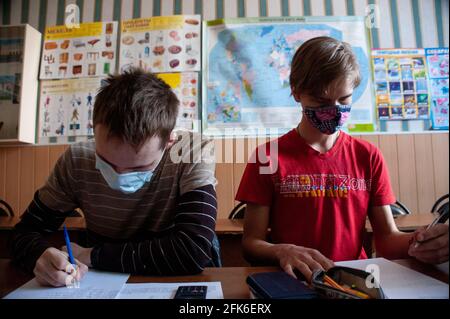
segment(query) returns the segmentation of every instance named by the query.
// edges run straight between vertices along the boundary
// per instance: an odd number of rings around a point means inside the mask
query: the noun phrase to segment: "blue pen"
[[[76,263],[73,257],[70,241],[67,229],[65,225],[63,227],[64,234],[67,250],[69,256],[69,260],[72,265],[76,266]]]

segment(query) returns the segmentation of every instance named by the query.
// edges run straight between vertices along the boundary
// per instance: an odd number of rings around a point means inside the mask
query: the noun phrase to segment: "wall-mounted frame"
[[[41,44],[41,33],[26,23],[25,25],[5,26],[0,27],[0,145],[31,143],[35,143],[36,114],[37,106],[38,84],[38,76],[40,55],[35,52],[40,52]]]

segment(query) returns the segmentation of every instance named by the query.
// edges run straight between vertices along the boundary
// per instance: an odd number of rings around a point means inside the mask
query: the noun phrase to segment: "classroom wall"
[[[380,29],[374,29],[372,40],[372,48],[407,48],[449,46],[449,0],[2,0],[0,7],[0,24],[11,24],[28,23],[43,33],[46,26],[50,26],[64,23],[64,11],[67,4],[77,3],[81,11],[80,17],[82,22],[117,20],[154,16],[180,14],[202,14],[203,19],[209,20],[219,18],[240,17],[275,16],[320,16],[333,15],[337,16],[354,15],[364,15],[368,4],[378,4],[380,16]],[[430,120],[416,120],[412,121],[383,121],[380,126],[380,130],[392,132],[403,131],[420,131],[427,130],[430,126]]]
[[[373,33],[372,47],[391,48],[406,48],[444,46],[448,47],[449,37],[448,0],[187,0],[2,0],[0,6],[0,24],[11,24],[28,23],[42,32],[48,26],[64,23],[64,9],[67,4],[76,3],[81,8],[81,22],[115,20],[154,16],[178,14],[202,14],[205,20],[225,17],[287,16],[364,15],[367,4],[379,4],[381,18],[380,28]],[[438,196],[449,192],[448,166],[449,160],[448,144],[449,140],[448,132],[425,132],[418,134],[367,135],[362,137],[380,147],[388,164],[395,194],[403,202],[415,213],[427,213]],[[67,146],[25,146],[23,147],[0,147],[0,196],[8,201],[16,212],[22,213],[31,199],[34,191],[44,183],[56,160]],[[219,217],[226,218],[234,205],[234,196],[246,163],[218,163],[216,173],[219,183],[217,187],[219,202]],[[429,121],[393,121],[381,125],[382,131],[420,131],[429,128]],[[258,145],[254,138],[245,140],[229,140],[218,156],[235,150],[238,145]]]
[[[389,169],[393,190],[399,200],[406,204],[413,213],[428,213],[436,199],[449,191],[449,135],[447,131],[437,133],[395,134],[370,135],[356,136],[364,139],[372,143],[381,149]],[[40,146],[0,147],[0,198],[5,198],[17,213],[21,214],[29,204],[36,189],[43,185],[60,154],[66,149],[66,144],[57,146]],[[226,218],[236,203],[234,199],[249,153],[264,140],[246,139],[228,139],[224,140],[216,140],[216,176],[218,180],[217,191],[219,210],[218,218]],[[235,150],[244,148],[244,153],[239,153]]]

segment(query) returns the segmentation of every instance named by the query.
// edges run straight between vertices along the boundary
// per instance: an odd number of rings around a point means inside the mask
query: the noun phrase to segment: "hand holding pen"
[[[66,272],[70,274],[66,279],[66,286],[72,285],[76,286],[79,282],[78,278],[77,277],[78,267],[73,256],[69,235],[66,226],[64,225],[63,227],[64,237],[66,245],[69,260],[70,264],[68,268],[67,266]]]
[[[33,272],[38,283],[45,286],[61,287],[62,286],[73,286],[76,281],[80,281],[83,276],[87,273],[88,269],[87,265],[74,258],[72,253],[72,257],[59,249],[52,247],[48,247],[41,255],[36,262]],[[69,247],[73,248],[74,243],[71,243],[66,228],[64,233],[65,241],[69,243]],[[75,268],[76,272],[72,272]]]
[[[423,262],[434,264],[442,263],[448,261],[449,257],[449,226],[443,223],[448,216],[440,215],[429,225],[425,228],[418,229],[413,235],[414,242],[410,246],[408,252],[409,255]]]

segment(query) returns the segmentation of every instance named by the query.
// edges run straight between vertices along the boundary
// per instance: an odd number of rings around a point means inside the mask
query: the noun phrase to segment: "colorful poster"
[[[0,63],[12,63],[16,62],[23,63],[23,54],[24,38],[0,38]]]
[[[80,28],[69,28],[62,26],[47,27],[45,32],[43,49],[41,61],[40,79],[59,79],[102,76],[115,72],[116,60],[117,22],[95,22],[80,24]]]
[[[201,67],[200,55],[201,53],[201,15],[177,15],[127,20],[121,23],[120,58],[119,66],[121,72],[132,67],[139,67],[145,70],[156,73],[171,72],[200,71]]]
[[[199,132],[199,111],[198,73],[194,72],[186,72],[182,73],[168,73],[156,74],[162,79],[171,87],[178,98],[180,102],[179,109],[179,113],[175,129]]]
[[[19,73],[9,75],[0,75],[0,140],[7,139],[13,139],[17,138],[19,121],[20,101],[20,86],[21,74]]]
[[[89,78],[87,79],[49,80],[45,81],[41,81],[41,86],[39,110],[39,131],[40,143],[45,143],[56,142],[55,137],[82,136],[93,136],[93,108],[97,91],[101,86],[101,78]]]
[[[20,104],[20,92],[21,74],[23,66],[24,28],[14,27],[5,27],[0,29],[0,140],[16,139],[18,135]]]
[[[370,52],[367,31],[362,17],[290,17],[274,18],[252,18],[219,20],[204,22],[203,57],[204,61],[203,78],[203,111],[203,132],[207,135],[247,135],[262,134],[261,131],[271,131],[265,134],[282,134],[299,124],[301,114],[301,108],[291,95],[289,80],[291,60],[298,47],[308,39],[320,36],[330,36],[351,44],[360,65],[362,77],[361,85],[355,89],[353,96],[353,105],[348,127],[350,131],[374,130],[373,93],[370,80]]]
[[[432,129],[443,129],[448,130],[449,126],[449,48],[427,48],[425,51],[428,67],[429,84],[430,88],[431,112]]]
[[[374,74],[375,92],[378,117],[381,120],[396,120],[429,119],[429,92],[428,88],[426,62],[423,49],[377,49],[372,51],[372,59]]]

